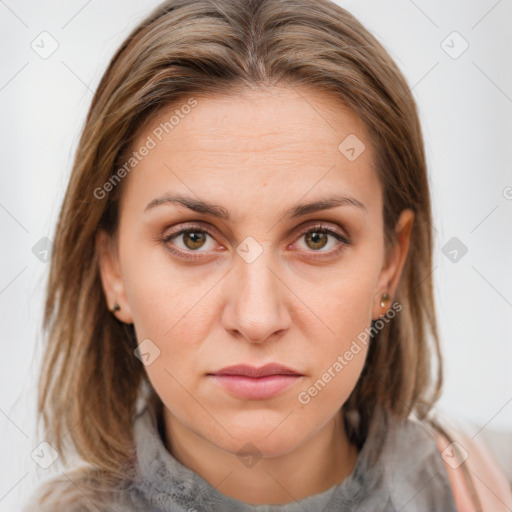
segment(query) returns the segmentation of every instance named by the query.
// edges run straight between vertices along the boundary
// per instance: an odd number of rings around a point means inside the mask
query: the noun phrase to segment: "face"
[[[337,99],[309,90],[284,87],[254,90],[235,97],[200,97],[162,112],[141,130],[132,147],[141,157],[123,182],[119,229],[113,252],[108,250],[103,233],[98,239],[102,280],[108,304],[119,303],[118,319],[134,325],[149,380],[164,403],[167,420],[222,449],[234,453],[250,442],[265,456],[281,455],[297,448],[335,417],[357,383],[369,348],[359,336],[383,313],[380,304],[382,293],[393,295],[406,254],[411,217],[404,212],[397,228],[400,242],[387,260],[384,250],[382,191],[373,167],[375,157],[363,123]]]

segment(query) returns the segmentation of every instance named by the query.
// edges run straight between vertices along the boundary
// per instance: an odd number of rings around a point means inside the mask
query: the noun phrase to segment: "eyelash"
[[[185,233],[191,232],[208,234],[210,237],[215,238],[214,233],[209,229],[201,225],[187,225],[187,227],[176,232],[170,233],[156,239],[165,245],[173,254],[191,260],[196,260],[204,257],[197,251],[184,251],[176,248],[168,244],[172,239],[176,238]],[[339,246],[333,250],[329,251],[307,251],[313,253],[317,252],[323,255],[319,257],[315,256],[309,259],[324,259],[326,254],[330,257],[335,255],[342,251],[346,245],[350,245],[352,243],[345,237],[333,230],[328,226],[320,223],[315,225],[309,226],[299,233],[298,239],[311,232],[321,233],[330,235],[340,242]]]

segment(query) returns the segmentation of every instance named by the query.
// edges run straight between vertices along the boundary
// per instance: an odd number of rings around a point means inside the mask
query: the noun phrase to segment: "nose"
[[[242,258],[236,257],[234,270],[229,273],[225,286],[227,300],[223,314],[223,326],[231,335],[252,343],[261,343],[275,339],[289,329],[291,321],[290,315],[287,305],[286,288],[277,272],[271,268],[273,266],[268,251],[264,251],[255,261],[248,263]]]

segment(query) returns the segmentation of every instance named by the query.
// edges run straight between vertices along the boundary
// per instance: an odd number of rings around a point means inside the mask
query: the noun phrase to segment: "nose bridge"
[[[237,253],[234,264],[235,268],[231,275],[228,285],[230,298],[227,306],[229,311],[227,329],[236,330],[247,339],[254,342],[263,341],[271,335],[288,327],[289,317],[287,313],[285,292],[283,294],[283,285],[273,269],[276,265],[271,251],[268,247],[264,247],[260,244],[256,245],[253,240],[249,240],[237,247]]]

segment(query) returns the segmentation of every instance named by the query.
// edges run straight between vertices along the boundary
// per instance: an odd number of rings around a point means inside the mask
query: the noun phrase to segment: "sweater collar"
[[[163,423],[161,415],[148,405],[137,415],[134,427],[138,476],[135,487],[138,495],[142,494],[146,503],[161,511],[181,511],[238,512],[302,512],[306,510],[331,511],[330,504],[336,502],[336,510],[346,502],[348,509],[362,490],[366,492],[379,481],[382,475],[377,471],[369,471],[368,462],[368,452],[371,448],[370,443],[365,443],[360,451],[353,471],[344,481],[323,492],[284,505],[252,505],[224,495],[195,472],[182,464],[170,453],[163,441]]]

